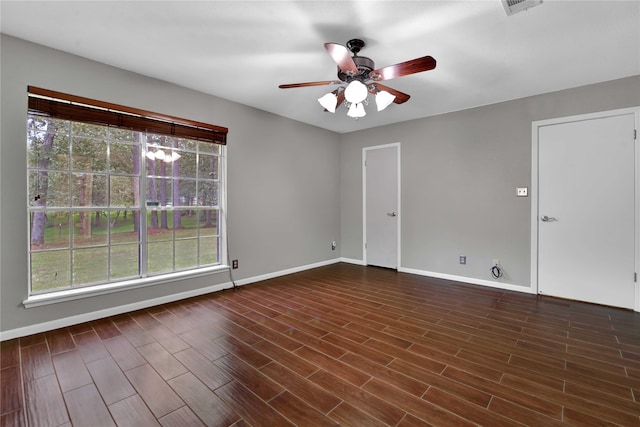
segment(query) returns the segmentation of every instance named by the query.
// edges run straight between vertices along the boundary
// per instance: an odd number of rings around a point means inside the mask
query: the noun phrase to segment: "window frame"
[[[33,293],[32,288],[32,273],[31,262],[28,263],[28,297],[23,303],[26,308],[154,285],[204,276],[229,269],[226,239],[226,192],[227,188],[226,171],[226,142],[227,128],[137,109],[28,86],[29,113],[75,122],[104,125],[142,132],[144,137],[139,146],[141,151],[139,178],[140,191],[144,194],[148,178],[147,160],[143,151],[147,144],[147,134],[153,134],[217,144],[219,148],[213,155],[217,156],[217,173],[218,201],[216,208],[211,210],[217,211],[217,261],[215,265],[176,270],[174,258],[172,271],[148,275],[147,268],[148,263],[146,215],[140,215],[140,233],[137,242],[140,254],[138,276],[131,278],[127,278],[95,284],[89,283],[57,289],[51,289]],[[147,210],[147,201],[141,197],[137,208],[141,213]],[[31,207],[27,205],[27,214],[30,219],[33,211]],[[31,221],[29,219],[27,237],[31,237]],[[87,210],[99,210],[99,207],[91,206]],[[78,119],[73,115],[79,112],[83,115]],[[172,240],[174,247],[176,241],[175,231]],[[29,258],[32,251],[29,240]],[[107,241],[107,248],[111,248],[111,243]],[[95,113],[97,118],[88,117]],[[199,246],[200,234],[196,239]],[[28,174],[33,171],[30,166]],[[196,161],[196,168],[200,167]]]

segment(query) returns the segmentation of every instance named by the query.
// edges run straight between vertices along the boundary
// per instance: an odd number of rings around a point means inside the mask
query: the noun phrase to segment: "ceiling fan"
[[[318,99],[326,111],[334,112],[343,103],[349,108],[348,115],[355,118],[361,117],[365,115],[363,104],[367,105],[367,97],[368,93],[375,95],[379,112],[392,103],[401,104],[409,99],[410,95],[381,84],[379,82],[435,69],[436,60],[430,56],[425,56],[382,68],[375,69],[374,61],[369,58],[357,55],[366,44],[362,39],[352,39],[347,42],[346,47],[336,43],[324,43],[325,48],[338,66],[337,80],[287,84],[279,85],[281,89],[328,85],[339,85],[338,88]]]

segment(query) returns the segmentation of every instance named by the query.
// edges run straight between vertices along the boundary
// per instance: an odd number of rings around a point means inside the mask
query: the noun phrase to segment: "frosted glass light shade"
[[[367,98],[368,92],[367,87],[361,82],[357,80],[353,80],[347,87],[344,92],[347,101],[353,104],[361,103],[363,101]]]
[[[322,107],[323,107],[328,111],[334,114],[337,106],[337,96],[333,93],[327,93],[327,94],[318,99],[318,101]]]
[[[386,91],[379,91],[376,96],[376,100],[377,110],[380,111],[384,110],[386,108],[395,100],[396,96]]]
[[[352,103],[347,114],[349,116],[355,118],[363,117],[367,114],[362,103]]]

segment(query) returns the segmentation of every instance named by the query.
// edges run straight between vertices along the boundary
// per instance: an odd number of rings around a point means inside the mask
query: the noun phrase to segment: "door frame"
[[[362,221],[363,225],[362,244],[362,254],[363,264],[367,266],[367,250],[366,246],[367,234],[367,212],[366,159],[366,155],[368,151],[379,149],[396,148],[397,158],[397,217],[396,225],[397,243],[397,270],[401,269],[401,219],[402,215],[401,204],[401,142],[365,147],[362,148],[362,204]]]
[[[634,260],[636,273],[640,273],[640,150],[638,146],[637,130],[640,126],[640,107],[626,108],[543,120],[532,122],[532,148],[531,189],[530,193],[531,201],[531,288],[534,293],[539,294],[538,277],[538,253],[539,247],[538,242],[539,214],[538,210],[539,158],[539,129],[546,126],[625,115],[633,114],[635,119],[636,138],[635,143],[635,237],[635,249]],[[634,311],[640,312],[640,282],[635,281],[635,298]]]

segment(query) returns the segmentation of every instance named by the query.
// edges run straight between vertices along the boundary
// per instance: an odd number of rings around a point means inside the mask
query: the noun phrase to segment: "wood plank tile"
[[[338,397],[344,400],[353,406],[390,425],[395,425],[401,420],[404,415],[404,411],[389,403],[383,398],[378,397],[361,389],[345,381],[340,378],[325,371],[321,370],[309,377],[310,380],[326,390],[330,390]]]
[[[109,358],[105,358],[87,364],[87,367],[100,394],[107,405],[110,405],[118,401],[122,400],[135,394],[136,392],[113,359]]]
[[[70,421],[67,413],[67,409],[55,375],[48,375],[29,382],[25,384],[25,393],[26,409],[28,424],[32,426],[58,426]]]
[[[178,396],[150,365],[146,364],[125,372],[126,376],[137,391],[156,418],[160,418],[181,407],[184,406],[184,402]]]
[[[68,328],[63,328],[52,331],[45,333],[46,337],[49,348],[52,355],[72,350],[76,348],[75,342],[74,342],[71,334]]]
[[[103,344],[101,339],[98,336],[94,330],[73,335],[77,347],[85,363],[89,363],[110,356]]]
[[[25,383],[45,376],[48,376],[55,373],[53,365],[46,342],[40,342],[21,348],[21,359],[22,373]]]
[[[60,386],[61,390],[64,392],[72,390],[92,383],[92,379],[88,371],[85,366],[78,350],[74,350],[68,352],[57,354],[52,357],[53,362]]]
[[[176,410],[159,419],[160,424],[164,427],[175,427],[179,426],[200,427],[198,426],[205,427],[205,425],[193,412],[193,411],[186,406],[184,406]]]
[[[341,361],[328,356],[305,346],[298,350],[297,350],[295,354],[313,363],[318,367],[323,369],[358,387],[361,386],[369,380],[371,376]]]
[[[22,380],[19,366],[15,365],[0,370],[0,414],[4,414],[16,411],[21,410],[23,406]]]
[[[147,363],[147,361],[142,356],[124,336],[116,336],[118,337],[103,341],[103,343],[110,354],[122,371],[125,371]]]
[[[312,425],[315,427],[330,426],[339,426],[340,424],[314,409],[301,400],[297,398],[289,392],[285,391],[268,402],[270,406],[274,408],[297,426]]]
[[[101,398],[94,384],[90,384],[64,393],[65,400],[71,421],[75,426],[85,426],[94,425],[107,427],[116,425],[107,408]]]
[[[0,369],[14,366],[19,365],[20,361],[20,352],[19,339],[13,339],[0,342]]]
[[[334,409],[329,413],[329,417],[336,420],[342,425],[356,427],[384,427],[389,425],[356,408],[346,402],[342,402]]]
[[[216,394],[223,400],[237,413],[250,424],[257,427],[290,426],[294,425],[278,412],[239,383],[234,381],[216,390]]]
[[[226,372],[228,376],[243,384],[245,387],[264,400],[269,400],[282,392],[283,388],[261,372],[232,354],[230,354],[212,363]]]
[[[218,426],[229,425],[241,418],[213,392],[210,390],[191,373],[186,373],[168,381],[169,384],[173,389],[199,418],[207,425]]]
[[[363,388],[378,397],[385,400],[387,404],[403,410],[412,415],[422,420],[436,425],[457,426],[471,426],[475,424],[465,419],[446,410],[442,407],[397,389],[375,378],[367,383]]]
[[[149,363],[162,377],[164,380],[168,380],[182,374],[186,373],[187,369],[170,353],[158,343],[152,343],[136,348],[140,353]]]
[[[190,348],[174,354],[175,357],[192,373],[212,391],[233,380],[233,378],[222,369],[218,367],[196,350],[192,348]]]
[[[203,398],[213,396],[236,417],[224,424],[239,427],[257,424],[316,424],[421,426],[434,424],[533,425],[640,425],[640,314],[624,310],[476,286],[374,268],[338,263],[246,286],[238,290],[210,294],[0,343],[2,424],[71,426],[68,413],[76,413],[63,398],[63,391],[69,393],[93,387],[91,393],[76,398],[110,401],[109,414],[121,424],[204,425],[194,410],[214,422],[215,418]],[[167,379],[185,394],[186,404],[168,383]]]
[[[322,413],[326,414],[338,405],[342,400],[337,397],[330,391],[324,389],[310,381],[300,376],[279,363],[275,361],[260,369],[263,373],[286,388],[291,393]]]
[[[137,394],[109,405],[109,410],[118,427],[138,427],[143,426],[147,427],[158,426],[160,425],[143,401]]]
[[[281,363],[286,365],[290,369],[302,376],[306,377],[318,370],[318,367],[304,358],[296,354],[286,350],[266,340],[264,340],[253,345],[253,347],[269,357],[273,360],[277,360]]]

